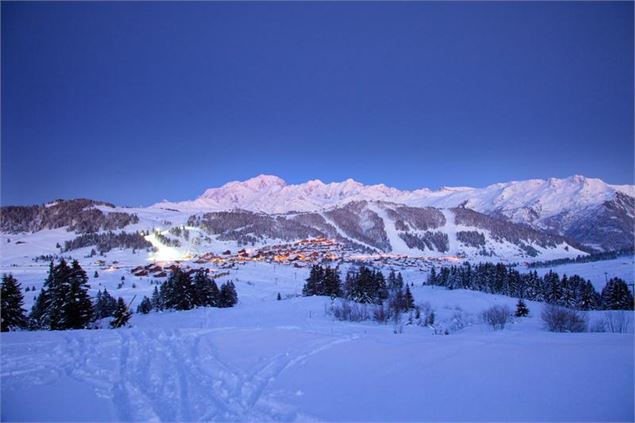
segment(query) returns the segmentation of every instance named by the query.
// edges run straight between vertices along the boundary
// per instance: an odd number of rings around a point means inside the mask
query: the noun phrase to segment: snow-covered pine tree
[[[561,294],[559,304],[567,308],[575,308],[575,281],[571,281],[565,273],[561,278],[560,285]]]
[[[601,304],[601,298],[599,293],[595,289],[591,282],[585,279],[578,293],[578,297],[576,301],[576,308],[582,310],[591,310],[598,309]]]
[[[633,296],[628,287],[625,281],[620,278],[612,278],[607,283],[603,289],[601,295],[602,308],[608,310],[633,310]]]
[[[52,279],[49,291],[50,300],[48,306],[47,313],[51,330],[62,330],[66,329],[65,312],[66,303],[69,297],[70,281],[71,269],[63,258],[59,263],[53,267]]]
[[[2,278],[0,293],[1,304],[0,309],[1,313],[0,320],[1,331],[4,332],[16,329],[25,328],[27,325],[27,320],[23,306],[23,297],[20,284],[11,274],[7,275],[5,274]]]
[[[34,329],[50,329],[50,321],[49,310],[51,299],[51,295],[50,291],[54,284],[53,278],[54,274],[54,265],[52,261],[49,264],[49,269],[48,274],[39,295],[36,297],[29,316],[30,326]]]
[[[212,307],[218,305],[219,295],[219,290],[214,280],[211,279],[203,269],[199,269],[195,274],[193,282],[194,294],[194,306]]]
[[[324,271],[324,277],[322,285],[323,287],[323,295],[329,296],[333,298],[341,296],[341,282],[339,274],[335,268],[327,267]]]
[[[172,278],[173,276],[174,289],[172,293],[173,308],[177,310],[188,310],[193,308],[195,304],[194,296],[195,292],[191,277],[186,273],[177,268],[173,273]]]
[[[137,308],[137,313],[146,314],[148,314],[151,310],[152,312],[152,304],[150,299],[146,296],[145,295]]]
[[[221,285],[220,291],[220,297],[219,306],[224,308],[229,307],[233,307],[237,303],[238,299],[234,284],[231,280]]]
[[[438,285],[438,279],[437,272],[435,267],[432,267],[432,268],[425,284],[430,285]]]
[[[128,322],[132,315],[125,302],[122,297],[118,297],[117,303],[115,311],[113,317],[114,317],[111,323],[111,328],[119,328],[125,326]]]
[[[415,304],[413,296],[410,290],[409,286],[406,285],[406,289],[404,295],[404,306],[406,311],[411,310],[415,308]]]
[[[158,311],[163,309],[163,305],[160,293],[159,292],[158,287],[155,285],[152,295],[151,300],[153,310]]]
[[[303,296],[323,295],[323,291],[324,268],[319,265],[313,265],[310,271],[309,277],[307,279],[302,291]]]
[[[526,317],[529,313],[529,309],[521,297],[517,302],[515,316],[518,317]]]
[[[69,287],[63,291],[67,294],[64,300],[63,315],[63,329],[79,329],[87,327],[92,318],[93,312],[93,306],[88,291],[89,287],[87,274],[81,267],[78,261],[74,260],[71,265],[71,271],[68,276],[68,278],[64,283]]]
[[[374,303],[381,304],[384,300],[388,298],[388,291],[385,278],[381,271],[373,271],[374,297]],[[398,273],[397,278],[397,285],[403,287],[403,280],[400,273]]]
[[[94,309],[94,319],[96,320],[105,318],[113,316],[114,312],[116,308],[116,300],[105,288],[103,292],[99,291],[97,295],[95,304]]]
[[[560,305],[562,293],[560,283],[560,279],[557,273],[550,271],[543,277],[544,282],[545,292],[545,296],[544,300],[548,303],[558,305]]]

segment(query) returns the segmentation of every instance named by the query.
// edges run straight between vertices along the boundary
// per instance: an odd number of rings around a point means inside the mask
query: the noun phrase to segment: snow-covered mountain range
[[[261,175],[243,182],[233,181],[219,188],[209,189],[194,201],[157,203],[152,208],[169,208],[186,212],[217,211],[238,209],[271,214],[280,213],[317,211],[340,206],[353,201],[381,201],[402,204],[414,207],[429,207],[442,208],[463,207],[516,223],[526,224],[538,230],[544,230],[568,237],[587,246],[601,250],[627,248],[633,245],[633,222],[635,215],[635,185],[610,185],[601,180],[577,175],[564,179],[535,179],[494,184],[484,188],[456,187],[443,188],[435,191],[425,188],[412,191],[404,191],[382,185],[365,185],[350,179],[342,182],[326,184],[316,179],[302,184],[290,185],[277,176]]]
[[[389,252],[412,255],[457,255],[467,257],[497,257],[513,259],[538,259],[575,256],[584,252],[633,248],[633,231],[635,219],[635,185],[608,185],[601,180],[576,176],[564,179],[532,180],[496,184],[483,188],[445,188],[435,191],[424,188],[412,191],[404,191],[382,185],[365,185],[350,179],[343,182],[326,184],[318,180],[292,185],[275,176],[261,175],[242,182],[230,182],[219,188],[208,189],[198,199],[181,202],[163,202],[144,208],[117,207],[111,204],[89,200],[58,201],[44,205],[27,207],[3,207],[0,217],[0,230],[4,233],[36,233],[42,230],[61,228],[85,236],[72,245],[85,246],[92,241],[130,248],[142,247],[145,240],[122,236],[98,239],[97,234],[121,229],[128,233],[160,229],[165,231],[184,226],[195,228],[201,235],[194,246],[192,239],[182,239],[177,242],[200,252],[229,247],[264,245],[316,237],[336,239],[354,249],[365,252]]]
[[[424,206],[444,208],[462,206],[485,212],[500,211],[517,221],[530,221],[560,214],[564,208],[570,210],[581,210],[613,199],[618,192],[635,198],[635,185],[609,185],[599,179],[587,178],[578,175],[564,179],[551,178],[546,180],[536,179],[495,184],[484,188],[456,187],[445,187],[435,191],[425,188],[412,191],[404,191],[382,185],[365,185],[352,179],[326,184],[319,180],[313,180],[300,184],[288,184],[280,177],[269,175],[260,175],[247,180],[230,182],[219,188],[208,189],[196,200],[173,203],[166,201],[153,205],[162,208],[175,208],[181,210],[201,210],[216,211],[238,209],[268,213],[283,213],[295,211],[314,211],[344,204],[351,201],[384,201],[416,206]]]

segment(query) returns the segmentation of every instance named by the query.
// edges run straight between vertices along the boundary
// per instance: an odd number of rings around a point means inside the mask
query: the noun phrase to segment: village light
[[[147,260],[154,261],[162,261],[160,262],[182,260],[188,257],[189,253],[184,253],[174,247],[167,246],[160,242],[155,233],[152,233],[144,237],[147,241],[151,243],[156,250],[157,251],[151,254]]]

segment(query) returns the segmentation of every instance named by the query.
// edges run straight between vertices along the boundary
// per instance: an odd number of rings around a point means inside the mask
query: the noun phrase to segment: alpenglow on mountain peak
[[[398,203],[410,206],[447,208],[461,206],[484,212],[499,212],[519,221],[538,220],[572,210],[577,211],[597,206],[616,197],[617,192],[635,198],[635,185],[610,185],[599,179],[577,175],[566,178],[535,179],[498,183],[482,188],[460,187],[445,187],[435,190],[424,188],[411,191],[401,190],[381,184],[366,185],[349,178],[341,182],[325,183],[318,179],[298,184],[288,184],[279,176],[262,174],[244,181],[233,181],[216,188],[210,188],[195,200],[179,202],[162,202],[152,206],[195,212],[241,209],[269,213],[305,212],[323,210],[353,201],[381,201]]]

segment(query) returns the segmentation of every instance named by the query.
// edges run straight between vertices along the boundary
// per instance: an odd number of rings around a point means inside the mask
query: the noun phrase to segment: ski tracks
[[[112,386],[112,398],[118,419],[126,421],[137,420],[172,421],[234,421],[257,420],[264,421],[287,420],[291,417],[287,414],[282,415],[269,405],[271,401],[264,401],[268,385],[287,369],[304,361],[311,356],[341,343],[350,341],[353,337],[313,341],[299,346],[290,351],[274,355],[250,371],[244,371],[223,361],[212,342],[201,343],[202,334],[176,330],[130,330],[119,330],[120,348],[117,379]]]

